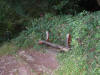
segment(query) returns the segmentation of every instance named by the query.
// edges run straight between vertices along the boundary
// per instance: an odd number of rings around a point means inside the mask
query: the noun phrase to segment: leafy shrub
[[[39,0],[40,1],[34,0],[19,0],[15,1],[9,0],[4,1],[6,0],[1,0],[0,3],[1,7],[0,8],[0,34],[1,38],[0,39],[0,43],[3,40],[7,40],[12,38],[13,37],[14,37],[20,32],[27,27],[27,23],[31,22],[30,21],[30,18],[33,17],[41,17],[39,16],[43,15],[48,12],[51,12],[55,14],[56,12],[56,14],[59,13],[74,13],[77,11],[78,5],[78,0],[74,1],[75,0],[64,0],[60,1],[56,0],[41,0],[43,1]]]
[[[98,43],[99,34],[98,36],[99,32],[99,17],[94,14],[96,13],[91,14],[87,12],[82,12],[84,13],[81,13],[74,17],[70,15],[68,15],[54,16],[50,14],[46,14],[45,16],[38,19],[36,19],[32,20],[30,24],[32,24],[32,26],[30,25],[32,27],[28,27],[27,30],[22,32],[19,37],[22,37],[22,39],[24,39],[23,36],[24,38],[25,36],[26,40],[28,39],[26,37],[29,37],[27,36],[31,37],[35,36],[36,37],[39,39],[45,39],[45,32],[47,29],[50,33],[50,40],[57,43],[57,42],[60,43],[61,43],[62,40],[62,44],[66,44],[63,42],[66,38],[65,37],[67,33],[70,33],[72,36],[72,44],[71,42],[72,48],[73,46],[75,50],[75,48],[77,49],[80,45],[83,49],[84,48],[86,49],[83,51],[83,50],[82,48],[83,53],[85,51],[88,51],[86,50],[90,48],[87,47],[91,47],[91,46],[96,47],[96,45],[94,45],[97,41]],[[96,37],[95,35],[96,33]],[[37,40],[36,38],[35,40]],[[89,44],[90,46],[88,46]],[[94,39],[96,40],[93,40]]]
[[[4,41],[2,40],[6,40],[10,39],[16,35],[22,30],[25,29],[26,23],[27,25],[27,19],[25,22],[25,18],[18,14],[14,9],[15,8],[12,8],[10,4],[9,3],[9,2],[2,0],[0,0],[0,42]]]
[[[62,1],[58,0],[48,0],[49,2],[49,6],[53,8],[53,9],[57,11],[58,15],[59,13],[62,14],[62,13],[65,14],[74,14],[80,10],[79,8],[80,8],[78,4],[80,0],[60,0]]]

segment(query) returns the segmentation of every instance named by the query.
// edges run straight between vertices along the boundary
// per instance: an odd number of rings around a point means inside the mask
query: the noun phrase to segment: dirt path
[[[58,67],[58,63],[56,57],[56,51],[54,54],[54,52],[49,50],[45,53],[35,51],[31,50],[26,50],[24,51],[20,51],[15,55],[17,56],[12,56],[10,55],[6,56],[2,56],[0,59],[0,75],[45,75],[43,74],[47,75],[45,74],[49,75],[53,75],[53,71]]]

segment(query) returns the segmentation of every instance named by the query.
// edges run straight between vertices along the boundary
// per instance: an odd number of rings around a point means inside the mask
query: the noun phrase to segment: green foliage
[[[72,14],[76,14],[76,11],[77,13],[80,9],[79,10],[79,5],[78,4],[80,0],[60,0],[62,1],[58,0],[50,0],[51,4],[53,8],[54,9],[58,11],[58,13],[63,14],[61,13]]]
[[[0,56],[7,55],[11,54],[11,55],[16,53],[16,52],[18,48],[16,47],[17,46],[12,43],[9,43],[8,42],[4,43],[1,47],[0,45]]]
[[[54,73],[54,75],[99,75],[100,74],[100,70],[99,57],[96,57],[94,53],[86,53],[83,55],[75,55],[71,52],[69,53],[62,53],[61,55],[61,52],[58,56],[60,61],[61,62],[59,67]]]
[[[51,14],[45,14],[46,12],[61,13],[59,14],[65,13],[70,14],[74,14],[79,11],[78,6],[78,1],[80,0],[64,0],[60,1],[56,0],[42,0],[44,1],[39,0],[38,2],[42,3],[39,5],[37,2],[37,0],[19,0],[12,2],[12,0],[8,1],[10,0],[4,1],[5,0],[0,0],[0,43],[2,40],[9,39],[9,33],[10,35],[11,36],[21,31],[16,31],[18,30],[27,29],[25,30],[19,34],[20,35],[11,41],[13,43],[9,44],[10,43],[5,44],[0,47],[0,55],[15,53],[18,48],[27,48],[31,47],[35,48],[40,47],[38,48],[42,47],[38,45],[38,40],[43,39],[45,39],[45,32],[48,31],[49,31],[50,35],[50,41],[54,43],[59,43],[57,44],[65,45],[66,35],[68,33],[70,33],[72,38],[71,45],[71,51],[68,53],[60,53],[58,56],[59,59],[61,64],[59,68],[55,71],[55,75],[99,75],[100,73],[100,11],[94,13],[90,13],[85,11],[74,16],[70,15],[63,15],[55,16]],[[38,17],[37,16],[41,18],[36,19],[38,18],[33,19],[33,17]],[[8,34],[8,38],[4,38],[6,34],[6,37]],[[41,17],[40,17],[40,14],[45,16]]]
[[[88,50],[89,48],[89,47],[93,46],[94,48],[96,47],[95,43],[97,43],[99,39],[99,17],[94,14],[91,14],[87,12],[82,12],[84,13],[81,13],[74,17],[70,15],[66,16],[67,15],[58,16],[54,16],[50,14],[46,14],[45,16],[38,19],[36,19],[32,20],[30,24],[31,24],[30,27],[27,28],[27,30],[22,32],[19,37],[25,40],[26,39],[28,39],[25,37],[33,37],[33,36],[38,38],[36,39],[45,39],[45,32],[47,29],[50,33],[50,40],[54,42],[64,44],[63,42],[65,39],[66,34],[69,33],[72,35],[72,42],[71,44],[73,48],[77,50],[77,48],[81,46],[83,48],[85,48],[85,50],[82,49],[83,52]],[[91,15],[88,15],[89,14]],[[24,37],[26,38],[23,38]]]
[[[15,36],[21,31],[24,29],[25,29],[26,23],[27,25],[28,17],[27,19],[18,13],[16,13],[18,12],[13,9],[15,8],[11,8],[13,7],[9,4],[9,2],[2,0],[0,0],[0,42],[2,42],[4,40],[8,40]]]
[[[87,67],[88,65],[86,63],[86,57],[80,56],[76,57],[78,56],[71,55],[67,57],[68,56],[64,55],[63,54],[64,58],[67,58],[65,59],[63,59],[61,65],[60,69],[59,67],[58,69],[55,73],[54,75],[87,75]],[[61,56],[62,56],[62,55],[61,55]]]
[[[100,49],[99,44],[100,46],[100,29],[100,24],[99,20],[100,20],[99,14],[100,12],[90,13],[85,11],[75,16],[69,15],[65,15],[55,16],[50,14],[46,14],[45,16],[38,19],[31,20],[30,27],[27,27],[27,30],[22,32],[19,37],[17,37],[14,41],[19,47],[26,48],[31,47],[31,46],[35,48],[37,46],[38,42],[38,40],[43,39],[45,39],[45,31],[49,31],[50,35],[50,41],[56,43],[63,45],[65,45],[66,35],[68,33],[70,33],[72,37],[71,45],[71,49],[70,53],[60,53],[60,55],[58,55],[60,61],[62,61],[61,64],[60,68],[55,72],[55,75],[69,75],[67,74],[74,75],[99,75],[100,71],[100,65],[99,61],[100,55]],[[40,47],[39,45],[38,47]]]
[[[19,32],[20,32],[27,27],[27,23],[30,23],[30,19],[33,17],[37,17],[44,16],[45,13],[49,12],[54,14],[65,13],[73,14],[76,13],[78,6],[78,1],[80,0],[73,1],[75,0],[61,0],[63,1],[57,0],[37,0],[39,1],[35,0],[13,0],[15,1],[11,0],[0,0],[0,37],[1,35],[0,40],[0,42],[4,40],[7,40],[12,38],[13,37],[17,36]],[[10,36],[9,34],[10,32]]]

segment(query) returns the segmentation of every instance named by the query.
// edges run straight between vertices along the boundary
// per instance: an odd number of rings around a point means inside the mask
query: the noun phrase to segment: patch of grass
[[[54,72],[54,75],[99,75],[100,73],[100,63],[98,63],[100,58],[98,56],[98,59],[95,58],[96,55],[93,53],[87,53],[83,55],[73,55],[73,53],[69,52],[71,53],[65,53],[63,54],[61,53],[58,55],[60,63],[60,67]]]
[[[7,43],[3,44],[0,48],[0,56],[11,54],[15,54],[18,49],[16,46],[10,43]]]
[[[81,56],[75,57],[77,56],[72,55],[68,57],[62,61],[64,63],[62,63],[60,68],[55,72],[55,75],[86,75],[87,73],[87,65],[85,60],[86,58]]]

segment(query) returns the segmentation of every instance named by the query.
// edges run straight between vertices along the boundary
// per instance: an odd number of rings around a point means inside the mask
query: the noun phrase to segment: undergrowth
[[[71,45],[71,50],[67,53],[60,53],[58,54],[58,58],[60,62],[60,67],[55,71],[54,75],[99,75],[100,73],[100,11],[94,13],[90,13],[85,11],[75,16],[69,15],[65,15],[55,16],[50,14],[46,14],[45,16],[38,19],[31,20],[29,24],[31,24],[30,27],[27,27],[27,30],[23,31],[18,37],[12,40],[12,43],[15,43],[18,48],[27,48],[31,47],[35,48],[40,47],[40,48],[42,47],[38,45],[38,40],[43,39],[45,39],[45,32],[48,31],[49,31],[50,35],[50,40],[51,42],[63,45],[65,45],[66,35],[68,33],[70,33],[72,38]]]

